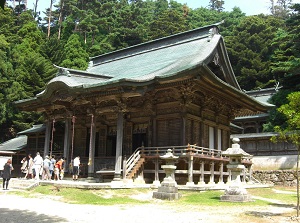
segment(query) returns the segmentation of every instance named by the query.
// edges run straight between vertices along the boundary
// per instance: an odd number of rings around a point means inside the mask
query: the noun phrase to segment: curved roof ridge
[[[90,58],[91,62],[93,63],[92,66],[96,66],[100,64],[108,62],[129,56],[130,56],[153,50],[157,50],[165,47],[169,47],[173,45],[180,44],[198,39],[207,38],[219,33],[218,25],[222,23],[222,22],[190,30],[183,32],[178,33],[170,36],[164,37],[139,44],[122,49],[111,52],[93,57]],[[91,70],[88,67],[87,71]]]

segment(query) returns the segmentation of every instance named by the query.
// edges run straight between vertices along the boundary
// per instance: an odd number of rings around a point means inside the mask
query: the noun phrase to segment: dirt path
[[[294,210],[292,208],[283,204],[271,205],[263,209],[258,206],[244,207],[240,208],[232,207],[198,207],[181,207],[174,205],[167,205],[159,200],[154,200],[151,204],[141,205],[126,205],[104,206],[69,204],[44,197],[38,198],[25,198],[11,194],[7,192],[0,192],[0,222],[10,223],[29,222],[41,222],[46,223],[61,222],[59,223],[68,222],[85,223],[89,222],[132,223],[187,223],[207,223],[248,222],[276,222],[281,223],[294,222],[298,222],[296,218],[287,217],[283,215]],[[241,219],[241,215],[246,216],[258,216],[259,221],[250,221],[246,219]],[[152,199],[150,194],[145,194],[138,199]]]

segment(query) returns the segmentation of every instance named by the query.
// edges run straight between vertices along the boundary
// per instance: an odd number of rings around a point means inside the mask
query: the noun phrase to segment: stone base
[[[123,181],[116,180],[112,180],[114,181],[111,181],[110,186],[111,184],[111,188],[122,188],[124,185]]]
[[[203,181],[199,181],[197,185],[204,186],[202,185],[206,185],[207,184]]]
[[[158,192],[153,192],[153,198],[168,200],[173,200],[178,199],[182,196],[178,193],[178,189],[177,184],[175,181],[165,181],[160,184],[162,185],[158,187]]]
[[[225,190],[225,194],[220,197],[221,201],[236,202],[247,202],[252,201],[251,197],[247,192],[245,188],[240,184],[236,184],[238,185],[234,185],[228,186],[230,187]]]
[[[178,193],[174,193],[158,192],[153,192],[153,198],[165,200],[175,200],[180,198],[181,196],[182,195]]]
[[[152,186],[153,188],[157,188],[161,185],[160,181],[156,180],[158,181],[153,181]]]
[[[145,182],[144,178],[139,176],[140,177],[137,177],[134,181],[135,184],[145,184]]]
[[[251,195],[222,195],[221,197],[220,195],[220,199],[221,201],[230,202],[248,202],[252,201]]]
[[[187,181],[186,186],[194,186],[196,184],[193,182],[188,182]]]

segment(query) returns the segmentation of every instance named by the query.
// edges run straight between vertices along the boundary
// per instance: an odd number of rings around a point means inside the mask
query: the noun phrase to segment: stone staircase
[[[39,184],[40,183],[33,180],[22,179],[16,178],[11,178],[10,182],[9,183],[9,188],[23,190],[25,190],[38,186]]]

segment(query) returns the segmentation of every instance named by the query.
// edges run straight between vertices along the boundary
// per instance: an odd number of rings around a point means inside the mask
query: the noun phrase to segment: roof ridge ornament
[[[210,42],[213,37],[215,34],[219,34],[219,32],[218,25],[222,24],[226,21],[224,20],[223,20],[220,22],[215,24],[215,26],[209,29],[208,33],[208,37],[207,42]]]
[[[93,61],[91,60],[90,59],[87,70],[93,67],[94,65]]]
[[[71,76],[69,70],[65,68],[59,68],[57,75],[58,76]]]
[[[66,76],[70,77],[71,75],[69,70],[68,69],[68,68],[61,67],[54,64],[53,64],[57,69],[58,67],[58,71],[56,75],[57,76]]]

